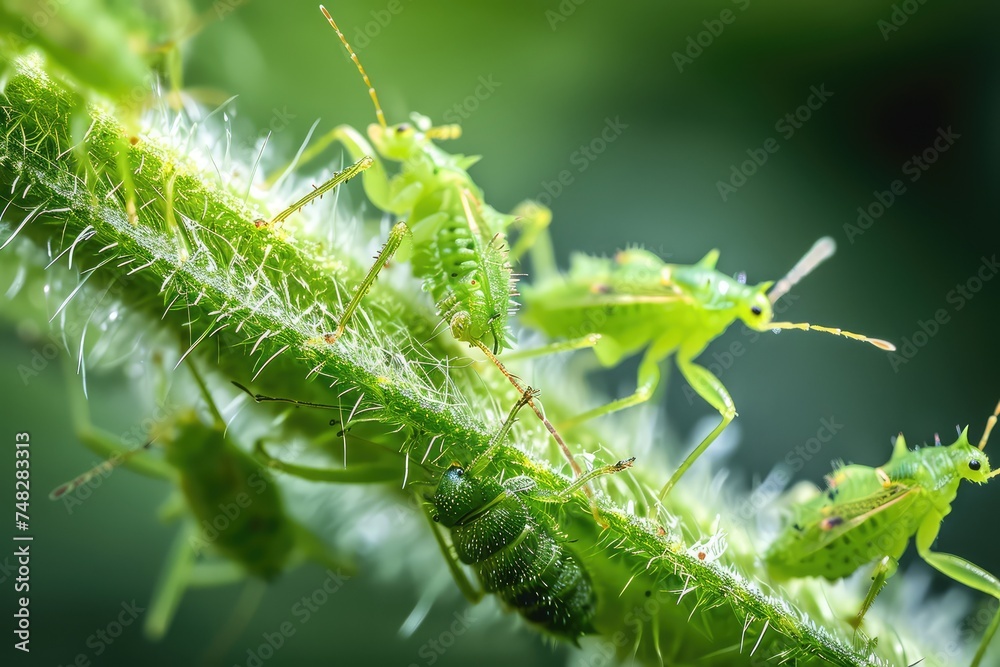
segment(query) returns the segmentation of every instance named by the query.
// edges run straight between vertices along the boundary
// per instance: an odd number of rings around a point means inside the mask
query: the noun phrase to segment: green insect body
[[[485,239],[472,232],[467,221],[449,217],[427,241],[418,245],[414,251],[412,266],[415,275],[424,277],[424,286],[431,294],[437,306],[439,316],[449,323],[454,337],[464,342],[480,341],[496,350],[511,347],[506,319],[516,304],[512,299],[512,281],[511,270],[501,239]]]
[[[342,145],[356,165],[337,174],[313,192],[291,205],[272,220],[277,222],[336,185],[360,172],[367,198],[380,210],[407,219],[396,224],[365,278],[358,285],[340,317],[335,329],[321,338],[328,344],[335,344],[343,334],[349,321],[383,268],[392,258],[411,259],[411,270],[434,299],[438,315],[446,322],[455,338],[481,350],[520,393],[524,388],[495,355],[513,345],[507,321],[518,304],[513,300],[515,279],[510,264],[551,220],[549,209],[527,202],[519,208],[520,215],[500,213],[483,201],[483,193],[466,171],[480,158],[447,153],[433,142],[459,137],[462,129],[458,125],[434,126],[428,117],[413,112],[411,122],[389,125],[365,69],[327,9],[319,6],[353,60],[367,87],[379,121],[368,126],[367,138],[352,126],[339,125],[301,156],[306,162],[334,141]],[[530,406],[553,436],[576,476],[584,474],[565,442],[532,399]],[[508,251],[505,232],[517,222],[525,229],[514,251]],[[398,163],[398,172],[390,177],[384,161]],[[401,248],[408,236],[412,242],[409,248]]]
[[[457,340],[491,349],[493,354],[511,346],[507,317],[516,305],[512,298],[514,283],[504,236],[518,216],[502,214],[483,202],[483,194],[466,171],[480,158],[446,153],[433,142],[460,136],[459,125],[433,126],[430,119],[414,112],[409,123],[387,124],[373,86],[353,50],[325,8],[320,9],[336,31],[368,87],[378,121],[367,128],[367,138],[351,126],[339,125],[301,157],[306,162],[332,142],[339,142],[356,163],[368,162],[361,179],[370,202],[383,211],[406,219],[394,227],[377,260],[346,306],[335,331],[325,336],[326,343],[334,344],[344,332],[347,323],[381,270],[391,258],[409,259],[410,249],[400,247],[408,235],[412,241],[412,271],[434,298],[438,313],[448,324]],[[319,195],[312,192],[274,219],[279,220]],[[384,161],[398,163],[398,172],[390,177]],[[325,186],[347,180],[351,175],[337,174]],[[544,220],[543,216],[528,216],[533,220]]]
[[[596,611],[597,600],[591,579],[578,557],[566,546],[518,495],[524,479],[514,478],[503,485],[492,479],[467,474],[465,469],[457,465],[449,468],[443,475],[431,501],[436,511],[435,520],[449,530],[458,559],[476,571],[486,592],[497,594],[506,604],[520,612],[526,619],[540,625],[554,634],[574,639],[593,630],[591,623]]]
[[[486,593],[494,593],[509,606],[555,635],[574,639],[593,631],[592,621],[597,611],[597,596],[590,577],[580,560],[555,533],[556,527],[546,514],[536,507],[537,503],[564,502],[596,476],[618,472],[632,466],[633,459],[596,469],[578,478],[558,494],[537,493],[534,480],[528,477],[512,477],[501,483],[482,474],[509,431],[519,410],[531,401],[534,391],[528,387],[484,451],[467,466],[454,463],[443,473],[429,502],[433,507],[434,531],[459,586],[470,600],[476,601],[483,596],[466,580],[455,560],[473,567]],[[447,545],[441,534],[441,527],[450,531],[451,547]]]
[[[524,308],[521,321],[553,338],[584,341],[576,346],[593,346],[599,361],[607,367],[615,366],[626,357],[645,349],[639,368],[637,389],[633,394],[574,417],[563,425],[572,425],[649,400],[660,382],[660,364],[673,354],[679,369],[690,386],[723,416],[720,423],[687,458],[663,487],[661,497],[665,496],[695,460],[736,416],[735,404],[724,385],[708,369],[694,362],[708,344],[738,320],[757,332],[791,328],[822,331],[872,343],[883,350],[895,349],[890,343],[848,332],[804,323],[774,322],[773,303],[835,249],[833,239],[823,238],[772,291],[773,282],[751,285],[715,270],[719,253],[714,249],[695,265],[669,264],[644,249],[630,249],[617,253],[613,259],[574,255],[568,275],[553,275],[523,290]],[[528,354],[548,351],[544,348]]]
[[[85,401],[76,391],[69,398],[78,436],[89,448],[111,458],[50,492],[50,499],[73,503],[73,491],[123,464],[145,474],[175,482],[183,497],[183,503],[172,502],[167,506],[169,516],[186,513],[191,517],[181,529],[168,556],[146,618],[145,632],[152,639],[164,637],[178,608],[184,589],[191,585],[226,584],[251,576],[256,581],[270,581],[286,570],[308,558],[332,569],[352,570],[352,566],[333,552],[317,537],[288,514],[279,489],[268,471],[226,436],[225,425],[204,384],[192,366],[192,372],[209,405],[214,419],[208,424],[191,408],[181,408],[155,427],[152,441],[122,454],[120,440],[90,424]],[[162,459],[140,456],[155,442],[160,443],[166,455]],[[200,563],[198,558],[209,551],[222,557],[222,561]]]
[[[582,562],[559,535],[555,522],[539,507],[543,503],[564,503],[597,476],[619,472],[631,466],[634,458],[591,470],[557,493],[538,492],[534,479],[526,476],[511,477],[501,482],[483,473],[510,431],[519,410],[530,403],[536,392],[528,387],[484,450],[466,466],[454,463],[445,470],[421,468],[432,474],[440,474],[433,494],[427,496],[433,531],[459,588],[470,601],[477,602],[487,593],[494,593],[510,607],[555,635],[575,640],[582,635],[593,631],[592,622],[597,611],[597,595],[592,581]],[[290,464],[274,459],[261,447],[256,454],[271,468],[313,481],[358,482],[385,481],[392,478],[370,479],[363,468],[327,470]],[[259,395],[244,389],[256,402],[283,402],[324,408],[330,406]],[[461,563],[472,567],[481,581],[483,590],[477,590],[466,576]],[[413,484],[430,484],[422,479]]]
[[[1000,472],[992,470],[984,449],[1000,409],[999,403],[977,447],[969,443],[967,427],[951,445],[930,447],[909,451],[901,433],[896,439],[890,461],[878,468],[859,465],[841,466],[828,477],[826,490],[792,507],[785,527],[768,549],[764,557],[772,577],[777,580],[793,577],[817,576],[833,580],[850,575],[859,568],[874,564],[873,583],[853,624],[858,627],[883,586],[896,570],[898,560],[913,537],[920,557],[947,576],[970,587],[1000,599],[1000,579],[959,556],[931,551],[945,516],[949,514],[963,479],[981,485]],[[987,630],[972,665],[978,666],[1000,619],[999,613]]]
[[[297,526],[287,515],[278,488],[265,470],[253,459],[225,437],[221,431],[208,428],[192,413],[178,419],[175,435],[166,449],[166,460],[179,472],[179,486],[198,525],[213,537],[211,544],[223,556],[241,564],[250,574],[266,579],[272,579],[284,569],[295,547]],[[226,510],[225,528],[218,530],[212,526]]]

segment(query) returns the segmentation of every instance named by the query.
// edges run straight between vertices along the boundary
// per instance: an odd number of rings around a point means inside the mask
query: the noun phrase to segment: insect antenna
[[[357,67],[365,83],[368,87],[368,91],[374,105],[378,121],[381,127],[385,128],[387,125],[383,111],[378,100],[377,93],[357,55],[343,34],[330,14],[324,6],[320,4],[320,9],[330,24],[336,32],[339,38],[347,50],[351,59]]]
[[[782,279],[777,282],[768,295],[770,302],[774,304],[804,278],[823,262],[834,254],[836,249],[836,243],[832,237],[823,237],[814,243],[810,249],[793,267]],[[881,339],[874,338],[832,327],[827,327],[805,323],[779,322],[772,322],[769,326],[774,330],[786,329],[815,330],[869,343],[880,349],[891,352],[897,350],[893,344]]]
[[[981,451],[984,450],[990,435],[998,420],[998,415],[1000,415],[1000,403],[999,401],[992,415],[988,419],[985,430],[978,446]]]
[[[895,345],[882,339],[874,338],[833,327],[828,327],[805,323],[781,322],[773,322],[768,325],[772,330],[789,329],[796,329],[806,331],[819,331],[868,343],[884,351],[892,352],[896,350]]]
[[[286,403],[299,406],[323,409],[341,410],[342,406],[338,405],[327,404],[302,401],[295,399],[279,397],[272,397],[259,394],[253,392],[248,388],[236,381],[231,381],[235,386],[250,396],[256,403],[271,402]]]
[[[836,243],[832,237],[827,236],[819,239],[782,279],[777,282],[768,295],[772,304],[774,304],[804,278],[819,266],[823,262],[834,254],[836,250]]]
[[[116,453],[110,458],[98,464],[86,472],[52,490],[49,495],[49,500],[56,500],[84,485],[96,477],[105,475],[138,454],[149,449],[154,442],[155,438],[140,446],[122,453]]]

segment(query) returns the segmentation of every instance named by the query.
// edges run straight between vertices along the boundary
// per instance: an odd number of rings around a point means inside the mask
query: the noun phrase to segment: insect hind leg
[[[664,499],[684,474],[708,447],[722,432],[736,416],[735,405],[728,391],[718,378],[706,368],[692,362],[678,358],[678,365],[684,377],[700,396],[720,412],[722,419],[716,427],[688,456],[682,463],[660,491],[660,500]]]
[[[877,563],[873,571],[871,579],[872,582],[860,608],[856,616],[850,622],[855,631],[859,630],[865,616],[873,604],[876,598],[888,580],[896,571],[898,567],[898,562],[892,557],[887,555],[880,559]]]

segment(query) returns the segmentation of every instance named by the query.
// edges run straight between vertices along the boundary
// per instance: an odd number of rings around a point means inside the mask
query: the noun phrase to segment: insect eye
[[[464,469],[460,468],[459,467],[456,471],[456,475],[460,476],[464,476],[465,472]]]
[[[981,464],[979,460],[974,459],[969,462],[969,468],[974,471],[976,471],[980,470],[981,466]]]
[[[751,311],[753,315],[757,316],[761,315],[762,311],[760,307],[755,305],[751,307]]]
[[[439,522],[440,518],[439,515],[435,514],[432,518],[433,521],[435,522]]]
[[[409,131],[410,130],[410,126],[404,123],[397,126],[396,129],[397,134],[402,134]]]

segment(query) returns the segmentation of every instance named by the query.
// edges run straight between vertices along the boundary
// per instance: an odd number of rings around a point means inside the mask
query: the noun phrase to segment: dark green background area
[[[910,444],[952,439],[954,424],[970,424],[976,438],[1000,394],[996,337],[1000,280],[991,280],[959,311],[947,295],[1000,250],[996,185],[998,174],[996,5],[987,3],[906,2],[916,12],[885,40],[878,22],[891,20],[893,3],[583,2],[553,24],[559,2],[450,3],[433,0],[386,2],[344,2],[328,6],[350,40],[367,28],[367,40],[354,40],[392,123],[416,109],[440,123],[463,104],[463,137],[445,148],[485,157],[472,171],[491,204],[502,210],[552,189],[565,169],[573,179],[552,202],[554,242],[563,267],[571,250],[600,254],[638,243],[677,263],[694,262],[712,247],[721,249],[720,271],[746,271],[751,282],[779,278],[818,237],[831,234],[840,245],[836,256],[800,286],[788,318],[863,332],[902,344],[941,308],[951,320],[895,370],[885,354],[863,344],[798,331],[764,336],[720,374],[740,410],[741,442],[729,465],[748,479],[761,476],[816,434],[822,418],[832,417],[845,427],[796,474],[818,482],[835,458],[876,466],[888,457],[890,436],[904,430]],[[173,530],[158,525],[153,514],[166,489],[137,477],[117,477],[70,519],[62,507],[43,504],[42,492],[92,464],[94,457],[72,443],[70,426],[56,418],[64,393],[61,373],[50,369],[24,388],[15,367],[30,360],[32,346],[7,325],[3,339],[4,435],[27,429],[43,447],[35,469],[36,585],[33,601],[39,651],[28,664],[65,664],[83,650],[87,636],[113,616],[122,600],[147,598]],[[363,83],[313,1],[203,4],[210,22],[187,43],[185,84],[209,98],[237,95],[236,137],[254,137],[280,115],[291,120],[269,140],[274,155],[291,156],[318,117],[320,132],[343,122],[360,128],[375,120]],[[410,582],[379,584],[363,573],[268,664],[427,664],[416,652],[425,638],[445,628],[462,603],[440,604],[412,640],[398,640],[394,633],[419,595]],[[191,593],[169,638],[152,649],[133,628],[95,664],[177,664],[208,643],[238,594],[234,590]],[[999,572],[993,515],[1000,502],[1000,486],[963,489],[937,546]],[[553,664],[552,652],[527,631],[511,641],[508,624],[470,632],[436,664]],[[291,603],[323,579],[320,570],[310,567],[291,574],[270,592],[245,637],[256,638],[286,618]],[[111,430],[128,428],[130,393],[119,376],[91,379],[96,417]],[[660,401],[670,425],[683,432],[712,410],[699,400],[688,402],[677,374]],[[868,230],[850,240],[844,228],[897,178],[907,189]],[[723,202],[717,184],[772,136],[780,148]],[[932,145],[940,127],[961,135],[915,183],[902,165]],[[774,125],[806,102],[814,85],[834,94],[788,139]],[[735,18],[680,71],[675,60],[725,9]],[[576,152],[599,136],[609,119],[628,125],[582,172]],[[601,377],[610,395],[632,391],[635,365]],[[704,364],[718,363],[732,343],[747,340],[736,326],[700,357]],[[490,94],[474,98],[483,78],[500,84]]]

